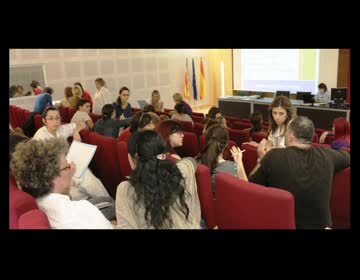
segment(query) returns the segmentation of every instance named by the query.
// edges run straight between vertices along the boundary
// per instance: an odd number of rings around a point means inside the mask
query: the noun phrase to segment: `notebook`
[[[92,159],[97,148],[97,146],[84,143],[76,141],[73,141],[69,149],[68,153],[66,157],[67,162],[69,163],[73,160],[76,165],[76,172],[74,175],[75,177],[80,178],[88,167],[88,166]]]
[[[141,109],[144,109],[145,106],[149,104],[144,100],[139,100],[137,101]]]

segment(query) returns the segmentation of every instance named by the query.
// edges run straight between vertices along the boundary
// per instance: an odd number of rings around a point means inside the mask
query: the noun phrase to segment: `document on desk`
[[[78,178],[80,178],[84,173],[91,161],[97,148],[97,146],[84,143],[77,141],[73,141],[66,157],[67,163],[71,163],[73,160],[76,165],[76,172],[74,176]]]

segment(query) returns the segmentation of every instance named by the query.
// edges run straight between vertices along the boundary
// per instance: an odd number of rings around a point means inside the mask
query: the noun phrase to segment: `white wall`
[[[192,107],[197,107],[210,104],[209,82],[208,51],[201,49],[10,49],[10,65],[36,64],[43,63],[45,67],[45,77],[47,84],[42,86],[49,86],[55,89],[53,100],[62,99],[65,86],[72,86],[74,82],[80,81],[93,97],[96,90],[94,80],[100,76],[105,80],[109,89],[114,95],[114,102],[121,87],[126,85],[130,90],[130,102],[133,107],[139,107],[136,101],[142,99],[148,99],[151,95],[152,90],[158,89],[165,104],[165,108],[173,108],[174,104],[172,96],[176,91],[183,94],[184,84],[185,58],[189,57],[189,74],[192,81],[191,57],[195,59],[198,96],[200,88],[200,57],[203,57],[207,94],[203,100],[196,101],[191,97],[189,102]]]
[[[319,62],[319,83],[325,83],[327,86],[330,93],[331,88],[337,88],[338,61],[339,53],[339,49],[320,49]]]

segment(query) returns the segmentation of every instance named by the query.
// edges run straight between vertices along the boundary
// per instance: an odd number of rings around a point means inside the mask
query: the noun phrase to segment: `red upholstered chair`
[[[250,123],[239,121],[235,121],[233,122],[232,123],[232,127],[230,128],[234,129],[241,130],[249,128],[253,127],[252,126]]]
[[[180,157],[184,157],[188,156],[191,157],[195,157],[198,155],[199,151],[198,138],[196,134],[194,133],[187,132],[183,132],[184,134],[183,142],[183,146],[179,147],[176,147],[175,149]]]
[[[59,107],[61,117],[61,121],[65,123],[70,123],[70,121],[68,113],[68,107],[61,106],[60,109]]]
[[[129,139],[131,135],[130,128],[129,126],[128,128],[127,128],[121,132],[121,133],[118,138],[119,141],[122,141],[127,142]]]
[[[294,199],[292,194],[287,191],[275,188],[266,187],[245,181],[226,173],[220,173],[215,176],[216,192],[215,212],[216,220],[219,229],[295,229]]]
[[[317,128],[316,127],[315,132],[318,136],[318,138],[319,140],[323,132],[331,132],[331,130],[328,130]],[[334,136],[331,136],[329,135],[325,138],[324,143],[325,144],[329,144],[329,146],[334,139]]]
[[[240,121],[244,123],[251,123],[250,119],[248,118],[242,118]]]
[[[121,181],[126,180],[127,180],[126,176],[129,176],[131,172],[131,167],[128,158],[128,153],[127,142],[121,141],[117,141],[116,146],[117,155],[119,164],[121,177]]]
[[[317,134],[315,132],[314,134],[313,141],[311,142],[315,143],[319,143],[319,138]]]
[[[330,204],[332,220],[334,229],[350,229],[351,226],[350,221],[350,166],[336,173],[333,179],[332,189],[331,196]]]
[[[106,137],[99,134],[95,132],[91,132],[89,139],[89,144],[96,145],[97,147],[93,158],[90,164],[90,167],[96,177],[101,180],[111,197],[112,196],[115,200],[116,190],[117,187],[121,181],[121,177],[119,164],[117,154],[116,143],[117,145],[117,140],[111,137]]]
[[[134,107],[130,108],[132,109],[131,117],[132,116],[134,115],[138,112],[142,110],[139,108],[132,108]]]
[[[90,113],[89,115],[93,122],[95,124],[97,120],[101,119],[102,117],[102,115],[94,114],[95,113]]]
[[[194,112],[192,112],[192,116],[193,116],[201,117],[203,120],[204,116],[204,113]]]
[[[71,122],[71,120],[74,114],[75,114],[77,110],[76,110],[72,108],[68,107],[68,114],[69,122]]]
[[[252,133],[252,140],[258,143],[260,143],[262,139],[267,139],[268,135],[264,133],[259,132],[256,132]]]
[[[229,139],[235,142],[236,142],[237,146],[241,147],[242,143],[245,142],[249,142],[249,131],[239,130],[235,129],[227,128],[229,135]]]
[[[193,124],[192,122],[184,121],[176,120],[178,119],[172,119],[177,122],[181,125],[182,129],[184,132],[188,132],[195,133]]]
[[[248,177],[249,175],[256,165],[258,157],[257,151],[257,147],[247,144],[243,144],[241,147],[241,150],[245,150],[245,152],[243,152],[243,163],[246,174],[247,174]]]
[[[164,112],[169,113],[169,112],[174,111],[174,109],[170,109],[164,108]]]
[[[39,209],[34,198],[28,194],[24,192],[19,189],[15,189],[17,190],[10,191],[9,200],[9,210],[10,226],[9,224],[10,229],[25,229],[29,228],[36,229],[50,229],[49,221],[44,213],[40,214],[36,211],[38,213],[32,214],[26,214],[34,210],[37,210]],[[41,220],[36,217],[37,215],[42,215]],[[23,217],[21,216],[26,215]]]
[[[197,115],[192,114],[192,119],[194,122],[195,123],[201,123],[204,119],[205,118]]]
[[[12,191],[18,190],[19,189],[17,185],[17,183],[11,172],[9,172],[9,189],[10,193]]]
[[[204,124],[194,122],[194,131],[197,135],[199,137],[201,136],[203,132]]]
[[[90,141],[89,143],[90,139],[90,135],[95,132],[91,132],[91,131],[86,129],[82,129],[79,133],[82,141],[84,143],[88,143],[89,145]]]
[[[42,115],[40,114],[35,114],[34,117],[34,123],[36,130],[40,129],[43,125],[44,126],[42,119]]]
[[[204,219],[209,229],[213,228],[217,225],[215,215],[214,202],[212,194],[212,189],[210,177],[210,172],[209,168],[199,163],[195,174],[196,178],[198,194],[200,202],[202,219]]]

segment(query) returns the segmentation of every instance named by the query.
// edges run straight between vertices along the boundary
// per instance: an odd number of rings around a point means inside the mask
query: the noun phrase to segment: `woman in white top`
[[[327,87],[324,83],[320,83],[318,86],[318,92],[315,97],[315,101],[318,102],[325,103],[329,103],[330,101],[330,95],[328,91]]]
[[[292,117],[292,105],[288,97],[284,96],[277,96],[273,101],[270,106],[269,129],[270,135],[269,133],[267,144],[268,146],[277,147],[285,147],[285,136],[287,124],[288,124]]]
[[[95,85],[97,89],[97,90],[95,94],[93,102],[93,113],[96,114],[101,115],[102,111],[102,107],[106,104],[111,104],[113,100],[112,101],[112,96],[109,90],[107,89],[105,81],[101,78],[97,78],[95,81]]]
[[[77,111],[73,116],[71,120],[71,124],[72,123],[82,122],[85,123],[85,128],[89,130],[92,130],[94,126],[94,124],[90,116],[89,115],[91,109],[90,102],[88,99],[80,99],[78,102],[77,107]]]
[[[147,100],[147,103],[154,106],[156,111],[164,111],[164,105],[163,101],[160,100],[160,95],[158,90],[154,90],[152,93],[152,97],[151,98]]]

